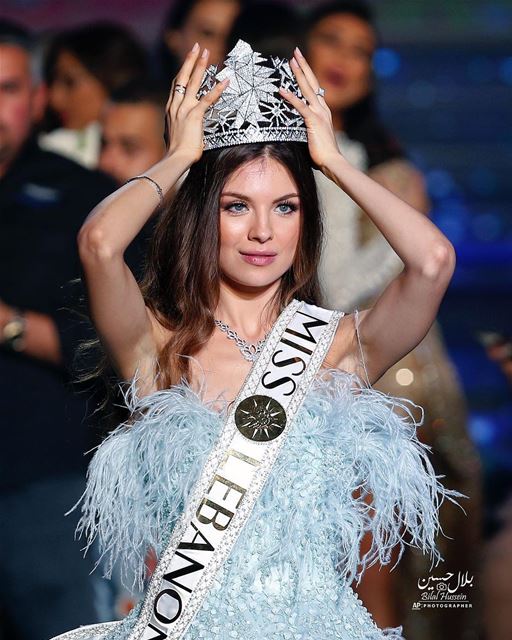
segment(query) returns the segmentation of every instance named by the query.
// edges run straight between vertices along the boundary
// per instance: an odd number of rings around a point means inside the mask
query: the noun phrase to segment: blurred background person
[[[92,619],[101,621],[90,571],[93,565],[91,558],[84,561],[79,543],[74,540],[77,515],[65,518],[64,513],[76,502],[85,487],[86,453],[91,444],[91,432],[85,419],[87,400],[74,394],[69,373],[76,344],[85,337],[69,307],[73,294],[67,284],[80,273],[76,242],[77,233],[89,210],[115,187],[104,175],[92,172],[67,159],[39,148],[32,127],[43,111],[45,97],[32,40],[24,29],[4,21],[0,22],[0,413],[3,428],[0,458],[0,637],[19,640],[40,640]]]
[[[96,168],[99,156],[101,132],[99,122],[101,112],[112,92],[133,80],[147,76],[149,70],[146,51],[132,33],[119,25],[107,23],[94,23],[58,33],[48,47],[45,65],[45,76],[49,92],[49,106],[59,121],[60,127],[39,137],[42,148],[60,153],[90,168]]]
[[[157,51],[158,61],[162,77],[170,82],[177,72],[194,43],[198,42],[201,48],[208,48],[210,52],[209,64],[220,64],[224,59],[226,52],[226,41],[235,19],[244,3],[244,0],[180,0],[173,2],[164,21],[164,25]]]
[[[114,178],[119,185],[134,176],[139,175],[162,158],[165,151],[164,138],[164,112],[168,90],[166,92],[156,84],[145,80],[136,80],[113,91],[101,114],[100,120],[102,135],[98,167]]]
[[[361,0],[341,0],[322,5],[311,14],[306,35],[306,48],[313,68],[326,92],[326,99],[331,110],[340,147],[348,140],[357,143],[367,169],[391,190],[401,189],[401,196],[422,212],[428,213],[430,205],[421,173],[407,159],[404,151],[397,140],[391,135],[380,121],[377,111],[372,62],[378,39],[370,7]],[[325,298],[332,307],[351,308],[368,301],[403,265],[381,234],[372,233],[369,223],[359,210],[352,208],[349,216],[343,216],[331,210],[329,192],[326,187],[327,183],[318,175],[328,213],[326,220],[328,227],[326,248],[321,267],[321,277]],[[342,287],[337,289],[335,285],[340,273],[344,273]]]
[[[423,176],[410,162],[401,146],[380,121],[377,113],[375,82],[372,71],[372,60],[379,41],[370,6],[362,1],[340,1],[319,6],[310,16],[306,36],[306,54],[314,72],[325,89],[325,98],[332,112],[340,148],[344,154],[347,142],[358,144],[370,175],[413,206],[428,215],[430,206]],[[423,341],[409,354],[394,366],[373,386],[386,393],[408,397],[425,409],[425,421],[419,432],[422,441],[433,447],[433,462],[437,473],[444,475],[453,487],[470,497],[463,504],[468,516],[446,503],[440,509],[440,520],[445,532],[451,539],[438,540],[445,560],[442,571],[477,573],[481,566],[481,472],[479,456],[467,430],[467,407],[458,376],[445,349],[439,325],[435,323]],[[371,306],[387,284],[402,270],[403,264],[384,238],[362,212],[349,204],[342,210],[333,206],[338,197],[327,180],[318,174],[318,184],[325,213],[326,239],[320,272],[325,305],[350,312],[357,308]],[[402,620],[406,637],[416,640],[478,638],[479,610],[476,589],[472,591],[473,609],[464,611],[464,616],[454,616],[452,610],[444,608],[412,610],[412,603],[419,598],[418,581],[431,575],[429,559],[408,549],[398,567],[393,570],[376,565],[367,571],[357,590],[380,626],[394,626]]]
[[[163,156],[165,151],[164,134],[164,114],[168,91],[155,82],[147,79],[137,79],[113,91],[102,111],[99,121],[102,133],[101,144],[98,167],[114,179],[119,186],[132,177],[143,174],[147,169],[157,163]],[[148,242],[156,219],[152,218],[143,228],[135,240],[127,249],[125,258],[135,276],[141,275]]]

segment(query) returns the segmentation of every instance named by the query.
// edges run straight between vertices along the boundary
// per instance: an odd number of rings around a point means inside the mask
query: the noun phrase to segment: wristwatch
[[[8,322],[2,327],[0,345],[11,349],[15,351],[22,351],[24,347],[24,337],[26,325],[26,320],[21,310],[14,308],[14,314]]]

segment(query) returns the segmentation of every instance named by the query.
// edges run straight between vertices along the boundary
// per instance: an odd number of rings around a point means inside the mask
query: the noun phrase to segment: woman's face
[[[200,44],[201,48],[208,48],[210,52],[209,64],[219,64],[224,60],[226,41],[230,30],[240,10],[239,0],[199,0],[195,4],[181,29],[168,31],[166,35],[166,44],[181,62],[196,42]]]
[[[243,165],[229,177],[222,191],[220,199],[220,267],[223,280],[238,289],[250,290],[267,288],[275,284],[292,265],[299,240],[302,214],[297,186],[289,172],[283,164],[271,158],[258,158]]]
[[[376,45],[376,37],[372,27],[363,20],[353,15],[340,13],[327,16],[318,22],[309,33],[307,44],[308,60],[321,86],[326,90],[325,99],[333,112],[342,111],[352,106],[368,94],[371,88],[371,70],[372,58]]]
[[[59,116],[64,127],[70,129],[82,129],[92,122],[98,120],[107,97],[107,93],[102,85],[80,62],[77,58],[67,51],[63,51],[58,55],[56,63],[52,82],[49,89],[49,99],[50,105]]]

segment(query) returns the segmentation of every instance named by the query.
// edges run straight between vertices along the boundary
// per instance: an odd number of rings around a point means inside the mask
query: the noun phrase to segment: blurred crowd
[[[210,50],[211,63],[220,63],[240,37],[264,55],[290,57],[295,46],[300,45],[326,93],[341,152],[353,163],[428,216],[430,204],[423,176],[410,160],[406,149],[380,119],[372,61],[381,39],[371,8],[361,0],[319,3],[309,12],[297,12],[291,3],[226,0],[182,0],[172,4],[158,42],[148,51],[127,28],[111,23],[92,23],[56,33],[34,33],[13,22],[0,21],[0,414],[3,426],[0,472],[0,640],[41,640],[82,624],[123,617],[141,594],[130,594],[122,585],[101,579],[101,559],[89,553],[84,560],[74,534],[79,513],[70,510],[83,492],[89,453],[112,425],[112,417],[97,411],[102,393],[92,376],[86,385],[78,372],[95,362],[79,348],[95,337],[88,321],[75,238],[81,225],[96,204],[131,177],[142,174],[164,155],[164,112],[171,82],[185,55],[196,41]],[[436,471],[445,476],[447,485],[468,495],[465,516],[451,504],[441,505],[442,528],[450,538],[439,541],[446,563],[432,571],[427,558],[408,551],[396,569],[372,567],[356,589],[380,627],[404,624],[404,635],[411,640],[502,640],[512,638],[512,622],[506,604],[512,602],[510,513],[495,540],[481,540],[481,464],[467,430],[467,407],[458,376],[445,348],[440,327],[436,322],[420,345],[387,372],[375,386],[385,392],[408,397],[426,409],[420,436],[431,448]],[[315,173],[325,216],[326,240],[320,268],[324,305],[349,311],[370,305],[404,265],[377,229],[345,194],[319,173]],[[419,580],[464,571],[475,577],[469,597],[472,608],[413,610],[412,603],[420,600]],[[152,225],[148,224],[124,257],[138,277],[144,268],[144,255]],[[501,359],[509,367],[510,353]]]

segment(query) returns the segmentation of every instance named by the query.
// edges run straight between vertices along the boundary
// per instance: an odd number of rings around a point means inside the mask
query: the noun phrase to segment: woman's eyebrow
[[[242,200],[251,201],[251,198],[246,195],[240,193],[232,192],[225,192],[221,194],[221,197],[229,196],[230,197],[236,197]],[[298,193],[290,193],[279,197],[272,202],[276,203],[280,201],[295,197],[300,197]]]

